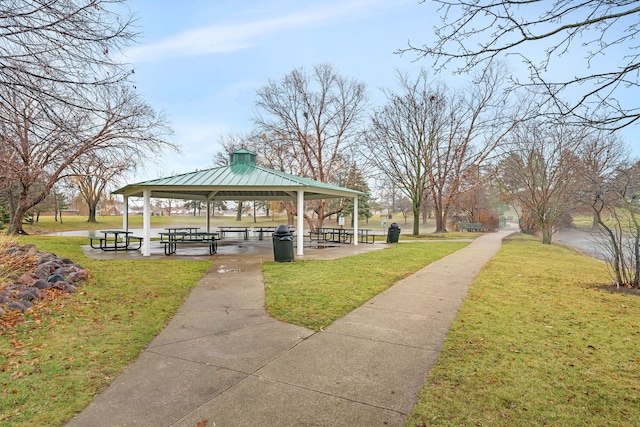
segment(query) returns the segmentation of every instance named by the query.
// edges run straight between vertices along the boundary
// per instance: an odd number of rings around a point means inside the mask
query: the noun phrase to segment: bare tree
[[[592,206],[603,237],[602,246],[606,250],[605,259],[611,269],[615,281],[618,286],[628,285],[636,288],[640,287],[640,162],[629,165],[622,165],[612,174],[606,177],[599,191],[592,200]]]
[[[445,125],[441,130],[429,170],[429,185],[434,204],[434,214],[436,222],[436,232],[447,232],[447,221],[459,195],[476,189],[492,177],[491,173],[480,177],[478,170],[496,155],[496,151],[517,124],[517,117],[526,116],[525,110],[526,104],[512,105],[507,102],[508,94],[503,87],[505,69],[502,64],[494,64],[475,76],[470,84],[463,92],[447,94],[445,110]]]
[[[493,167],[483,168],[477,167],[474,176],[469,176],[469,182],[463,182],[461,186],[461,190],[455,199],[455,203],[453,211],[455,218],[462,222],[481,223],[484,229],[495,230],[499,225],[499,215],[506,210],[504,205],[499,203],[499,198],[494,185],[495,172]]]
[[[554,2],[493,0],[474,1],[454,0],[436,0],[440,5],[442,23],[435,28],[436,40],[432,45],[418,46],[411,44],[398,52],[412,52],[421,57],[434,57],[434,66],[440,69],[449,64],[458,66],[457,71],[463,74],[476,67],[483,68],[496,58],[510,56],[521,59],[530,71],[530,80],[526,82],[513,81],[516,86],[526,86],[544,94],[562,115],[571,115],[584,124],[617,129],[635,122],[640,118],[638,73],[640,68],[637,40],[640,35],[640,7],[636,1],[630,0],[617,1],[595,0],[576,3],[571,0],[559,0]],[[570,99],[573,92],[580,94],[567,103],[560,98]],[[575,63],[579,55],[584,59],[581,63]],[[599,110],[606,115],[594,115]],[[565,69],[571,69],[570,73],[564,73]]]
[[[116,158],[128,161],[134,167],[160,153],[162,148],[176,148],[161,138],[169,132],[163,117],[158,115],[135,95],[135,86],[127,80],[133,72],[121,59],[122,50],[133,42],[136,34],[132,30],[132,18],[125,6],[125,0],[100,0],[81,2],[73,0],[27,0],[0,2],[0,145],[4,151],[0,161],[0,186],[9,199],[11,207],[10,233],[23,233],[21,219],[25,212],[42,201],[57,181],[74,173],[69,168],[82,156],[95,154],[107,158]],[[31,191],[38,180],[44,183],[41,191]]]
[[[505,157],[500,164],[501,174],[499,178],[503,187],[509,194],[512,202],[521,215],[533,217],[542,235],[542,243],[551,244],[553,234],[558,221],[565,215],[569,214],[579,203],[579,199],[576,195],[581,181],[581,161],[578,153],[582,153],[582,147],[586,133],[586,129],[564,124],[552,125],[548,122],[531,121],[518,124],[511,142],[506,148]]]
[[[259,135],[270,145],[278,148],[278,155],[281,159],[285,158],[289,168],[288,172],[307,177],[321,182],[335,183],[337,170],[343,165],[345,155],[356,141],[367,105],[367,98],[364,83],[343,77],[328,64],[315,65],[311,71],[302,68],[294,70],[278,81],[271,81],[257,92],[256,113],[254,120]],[[326,201],[320,200],[314,209],[317,213],[317,226],[321,226],[326,214],[325,209]],[[314,228],[311,218],[306,217],[309,227]]]
[[[57,181],[74,174],[70,167],[82,157],[93,155],[125,161],[134,168],[158,155],[166,148],[178,149],[162,138],[170,132],[163,116],[157,114],[146,104],[140,100],[130,88],[125,86],[115,90],[106,90],[96,102],[102,104],[102,111],[85,111],[69,105],[58,105],[59,117],[66,116],[68,124],[62,128],[52,124],[35,127],[31,123],[46,123],[49,119],[47,112],[41,109],[39,103],[29,99],[23,99],[19,94],[0,88],[6,99],[11,99],[14,105],[10,110],[0,111],[5,120],[0,121],[0,141],[6,156],[0,157],[0,188],[6,189],[11,207],[11,220],[8,233],[24,233],[20,219],[28,210],[42,201]],[[40,191],[34,193],[29,191],[38,180],[45,182]]]
[[[580,155],[581,160],[580,165],[581,171],[580,175],[581,183],[578,189],[577,193],[581,201],[582,209],[586,209],[589,214],[593,214],[593,222],[592,226],[594,230],[599,228],[598,215],[593,213],[593,202],[597,195],[603,193],[603,188],[611,183],[611,178],[616,176],[621,166],[628,162],[630,155],[628,146],[614,133],[600,131],[587,134],[583,143],[583,149]]]
[[[468,185],[477,175],[477,168],[495,155],[495,150],[513,127],[515,122],[511,117],[512,112],[506,102],[506,95],[501,89],[501,66],[489,68],[475,78],[472,85],[464,91],[455,92],[442,85],[435,85],[430,82],[426,71],[422,70],[414,81],[405,76],[400,77],[401,93],[388,95],[389,103],[374,115],[372,132],[367,147],[371,153],[370,160],[401,189],[412,202],[414,236],[419,233],[420,209],[427,193],[432,199],[437,232],[447,232],[447,220],[456,198],[462,192],[470,191],[473,187]]]
[[[443,114],[442,109],[443,89],[438,87],[432,88],[426,71],[422,70],[415,80],[406,75],[398,74],[399,89],[398,93],[386,89],[387,104],[373,112],[371,127],[365,142],[368,160],[388,179],[391,186],[400,190],[411,202],[411,209],[413,213],[413,224],[412,235],[419,236],[420,208],[425,198],[425,194],[429,180],[429,170],[440,129],[443,125]]]
[[[97,207],[105,192],[109,185],[115,184],[115,180],[126,172],[132,169],[132,164],[125,159],[112,157],[108,158],[101,157],[93,153],[82,156],[75,162],[70,165],[70,170],[73,174],[71,180],[79,190],[81,196],[88,205],[88,217],[87,222],[96,223],[96,215]]]
[[[31,104],[35,104],[49,120],[34,122],[32,126],[50,126],[65,127],[65,109],[59,109],[60,104],[86,111],[97,111],[105,106],[95,102],[94,93],[108,87],[121,86],[133,72],[127,65],[120,62],[121,50],[132,43],[136,35],[132,30],[132,17],[123,6],[126,0],[99,0],[89,1],[61,0],[13,0],[0,2],[0,87],[0,110],[8,112],[10,118],[22,115],[21,107],[15,104],[12,96],[16,96]],[[4,113],[0,119],[7,119]]]

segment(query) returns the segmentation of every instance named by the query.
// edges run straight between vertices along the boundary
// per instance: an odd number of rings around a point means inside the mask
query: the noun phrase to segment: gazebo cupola
[[[231,153],[230,158],[230,166],[242,165],[242,166],[251,168],[256,166],[256,160],[257,154],[243,148]]]

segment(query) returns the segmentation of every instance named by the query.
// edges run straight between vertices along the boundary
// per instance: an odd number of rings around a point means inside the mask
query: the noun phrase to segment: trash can
[[[397,243],[399,239],[400,232],[401,230],[398,224],[394,222],[389,227],[387,237],[387,243]]]
[[[290,262],[294,261],[293,235],[286,225],[279,225],[272,234],[274,257],[275,262]]]

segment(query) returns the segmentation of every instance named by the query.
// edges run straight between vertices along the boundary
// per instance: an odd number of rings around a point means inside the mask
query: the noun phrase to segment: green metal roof
[[[354,197],[365,193],[309,179],[262,167],[255,164],[255,154],[247,150],[238,150],[232,154],[232,165],[220,167],[132,184],[126,186],[114,191],[114,194],[121,194],[128,197],[142,197],[145,189],[149,189],[153,198],[170,198],[194,200],[206,200],[210,199],[225,200],[281,200],[296,199],[296,191],[304,190],[306,200],[331,198]]]

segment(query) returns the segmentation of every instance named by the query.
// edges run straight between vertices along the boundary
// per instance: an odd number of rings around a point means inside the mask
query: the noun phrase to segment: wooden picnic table
[[[124,230],[103,230],[98,232],[103,234],[103,237],[90,236],[90,246],[95,249],[100,249],[104,251],[133,250],[141,249],[143,238],[138,236],[132,236],[133,232]],[[98,241],[98,247],[94,246],[94,241]],[[138,243],[136,247],[132,246],[132,242]]]

